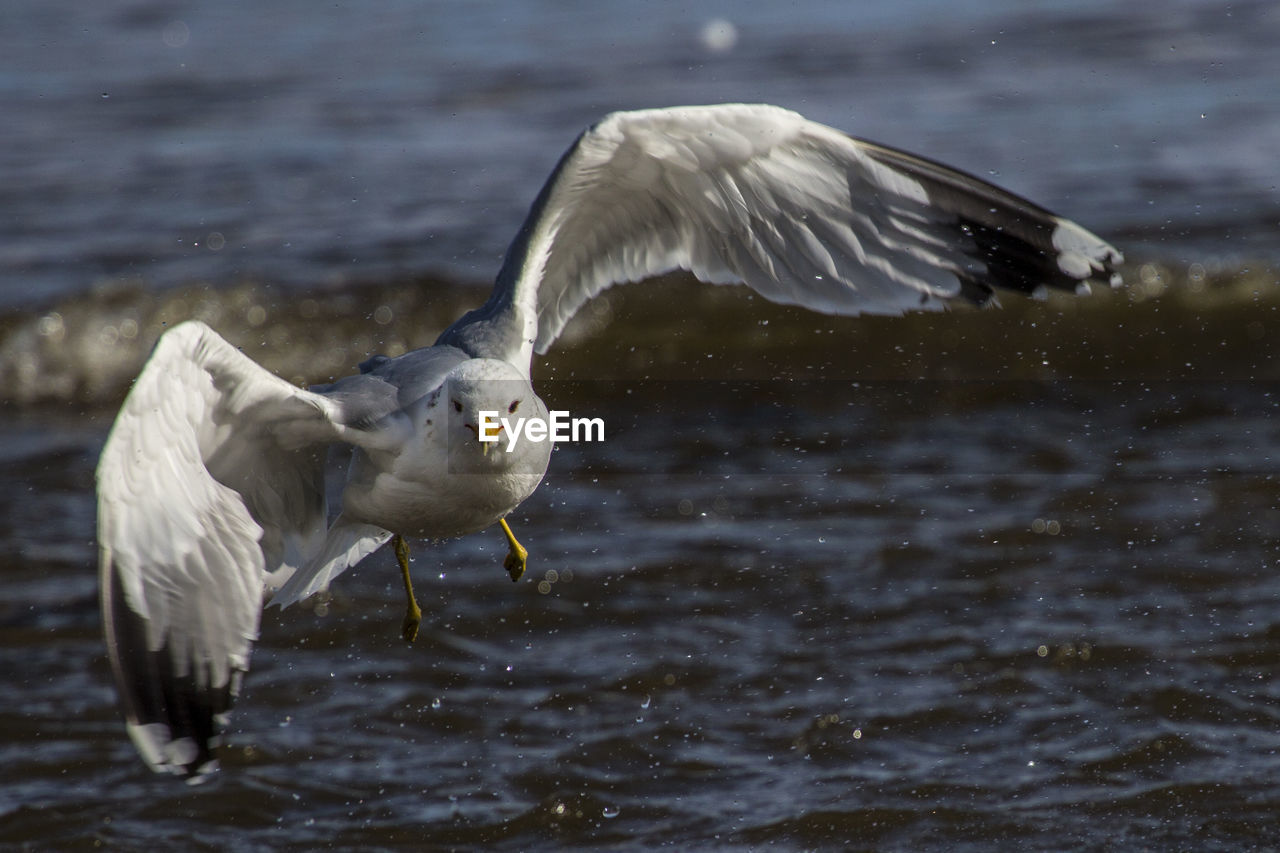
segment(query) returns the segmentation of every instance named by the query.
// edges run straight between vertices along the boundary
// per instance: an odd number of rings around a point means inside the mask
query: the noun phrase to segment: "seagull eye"
[[[508,408],[508,413],[513,414],[518,408],[520,401],[516,400],[511,403]]]
[[[463,411],[463,406],[459,401],[455,400],[451,400],[453,406],[455,410],[455,412],[460,413]]]

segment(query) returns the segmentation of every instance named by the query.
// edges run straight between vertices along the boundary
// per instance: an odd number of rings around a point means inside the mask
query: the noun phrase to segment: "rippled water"
[[[216,780],[195,790],[143,770],[117,720],[97,624],[93,575],[91,473],[106,422],[20,414],[6,424],[5,481],[24,485],[2,496],[9,552],[0,652],[24,700],[0,713],[5,773],[0,841],[239,846],[529,849],[604,843],[635,847],[988,848],[994,845],[1228,849],[1271,846],[1279,772],[1277,521],[1280,383],[1233,376],[1212,359],[1186,378],[1089,380],[1052,341],[1044,350],[1059,379],[965,379],[1005,347],[983,343],[983,324],[1007,322],[1011,334],[1083,328],[1085,345],[1112,359],[1114,309],[1054,320],[1060,306],[1011,306],[1003,312],[870,322],[863,345],[955,334],[973,360],[916,366],[953,379],[546,380],[541,393],[557,407],[607,414],[607,443],[560,448],[546,483],[512,520],[532,554],[530,580],[512,586],[499,566],[505,547],[496,533],[414,550],[425,629],[413,647],[397,640],[401,600],[393,560],[380,554],[344,577],[325,607],[270,611]],[[1212,330],[1190,344],[1243,366],[1257,354]],[[618,358],[608,344],[587,345],[582,370]],[[1173,306],[1171,299],[1126,309],[1134,320]],[[694,340],[671,358],[699,358]],[[841,320],[850,339],[868,324]]]
[[[888,5],[816,0],[795,4],[647,4],[643,12],[626,3],[431,4],[397,0],[317,10],[304,0],[257,4],[83,3],[51,0],[10,9],[0,39],[0,105],[6,117],[0,154],[0,304],[17,307],[37,296],[78,294],[103,281],[135,276],[152,285],[253,278],[306,287],[401,278],[431,269],[487,281],[541,182],[578,131],[612,109],[726,101],[773,101],[853,133],[914,150],[999,181],[1112,237],[1175,241],[1169,252],[1275,256],[1274,152],[1280,147],[1280,114],[1273,94],[1280,15],[1272,2],[1188,0],[1121,6],[1101,0],[947,2],[910,0]],[[738,38],[731,51],[713,52],[699,34],[718,15],[735,22]]]
[[[542,849],[594,845],[623,849],[1273,849],[1280,801],[1280,604],[1276,238],[1274,45],[1280,20],[1272,4],[910,3],[852,11],[845,2],[690,11],[675,6],[385,3],[320,12],[311,4],[86,7],[58,2],[25,6],[0,37],[0,175],[0,386],[0,544],[0,666],[11,686],[0,716],[0,844],[24,848]],[[119,397],[163,323],[200,315],[283,376],[315,380],[346,371],[368,352],[426,344],[479,290],[549,166],[580,127],[612,108],[729,99],[778,101],[839,126],[987,173],[1117,240],[1133,259],[1122,294],[924,317],[831,320],[675,279],[596,302],[537,373],[548,403],[607,419],[606,443],[560,447],[545,484],[511,519],[531,553],[529,579],[509,583],[498,533],[413,548],[425,622],[414,646],[397,639],[402,604],[393,560],[381,553],[342,578],[328,603],[269,613],[214,781],[194,789],[145,771],[119,725],[97,615],[92,470]],[[698,36],[713,13],[736,22],[737,44],[716,54]]]

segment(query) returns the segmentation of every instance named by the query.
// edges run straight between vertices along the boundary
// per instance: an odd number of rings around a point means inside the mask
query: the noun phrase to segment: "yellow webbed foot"
[[[518,582],[526,570],[528,551],[516,539],[505,519],[500,519],[499,523],[508,541],[509,550],[502,566],[507,570],[513,582]]]
[[[415,601],[409,600],[405,617],[402,623],[402,636],[406,642],[413,642],[417,635],[421,622],[422,613]]]

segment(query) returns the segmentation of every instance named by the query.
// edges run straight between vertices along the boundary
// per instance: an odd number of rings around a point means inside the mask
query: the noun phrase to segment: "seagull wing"
[[[474,351],[497,350],[513,358],[546,351],[581,304],[608,287],[681,268],[713,283],[743,282],[770,300],[834,314],[889,313],[940,306],[959,296],[981,304],[998,288],[1035,292],[1045,286],[1073,290],[1092,280],[1114,284],[1120,253],[1095,235],[989,183],[924,159],[854,138],[780,108],[766,105],[722,105],[613,113],[580,136],[549,178],[509,251],[489,304],[458,321],[442,338]]]
[[[265,586],[273,571],[284,576],[321,549],[325,541],[324,444],[343,438],[350,415],[338,402],[296,387],[261,368],[202,323],[180,324],[164,334],[125,402],[104,447],[97,473],[101,592],[107,643],[132,738],[153,769],[194,774],[210,761],[209,747],[220,715],[228,711],[257,633]]]

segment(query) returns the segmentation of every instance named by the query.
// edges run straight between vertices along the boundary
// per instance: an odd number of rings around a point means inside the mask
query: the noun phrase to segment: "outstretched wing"
[[[101,595],[107,644],[132,739],[152,769],[196,774],[210,762],[209,746],[220,715],[228,711],[257,633],[265,585],[272,571],[284,575],[322,547],[325,537],[324,444],[343,436],[342,411],[336,402],[294,386],[262,369],[200,322],[179,324],[163,335],[124,404],[105,445],[97,471]]]
[[[1091,280],[1115,284],[1120,252],[1081,227],[979,179],[911,155],[853,138],[782,108],[764,105],[722,105],[614,113],[583,134],[564,156],[540,194],[508,254],[489,304],[456,323],[442,339],[472,350],[505,350],[512,358],[546,351],[581,304],[614,283],[634,281],[678,268],[714,283],[744,282],[770,300],[835,314],[890,313],[940,306],[959,296],[981,304],[1000,288],[1032,292],[1044,286],[1074,290]]]

